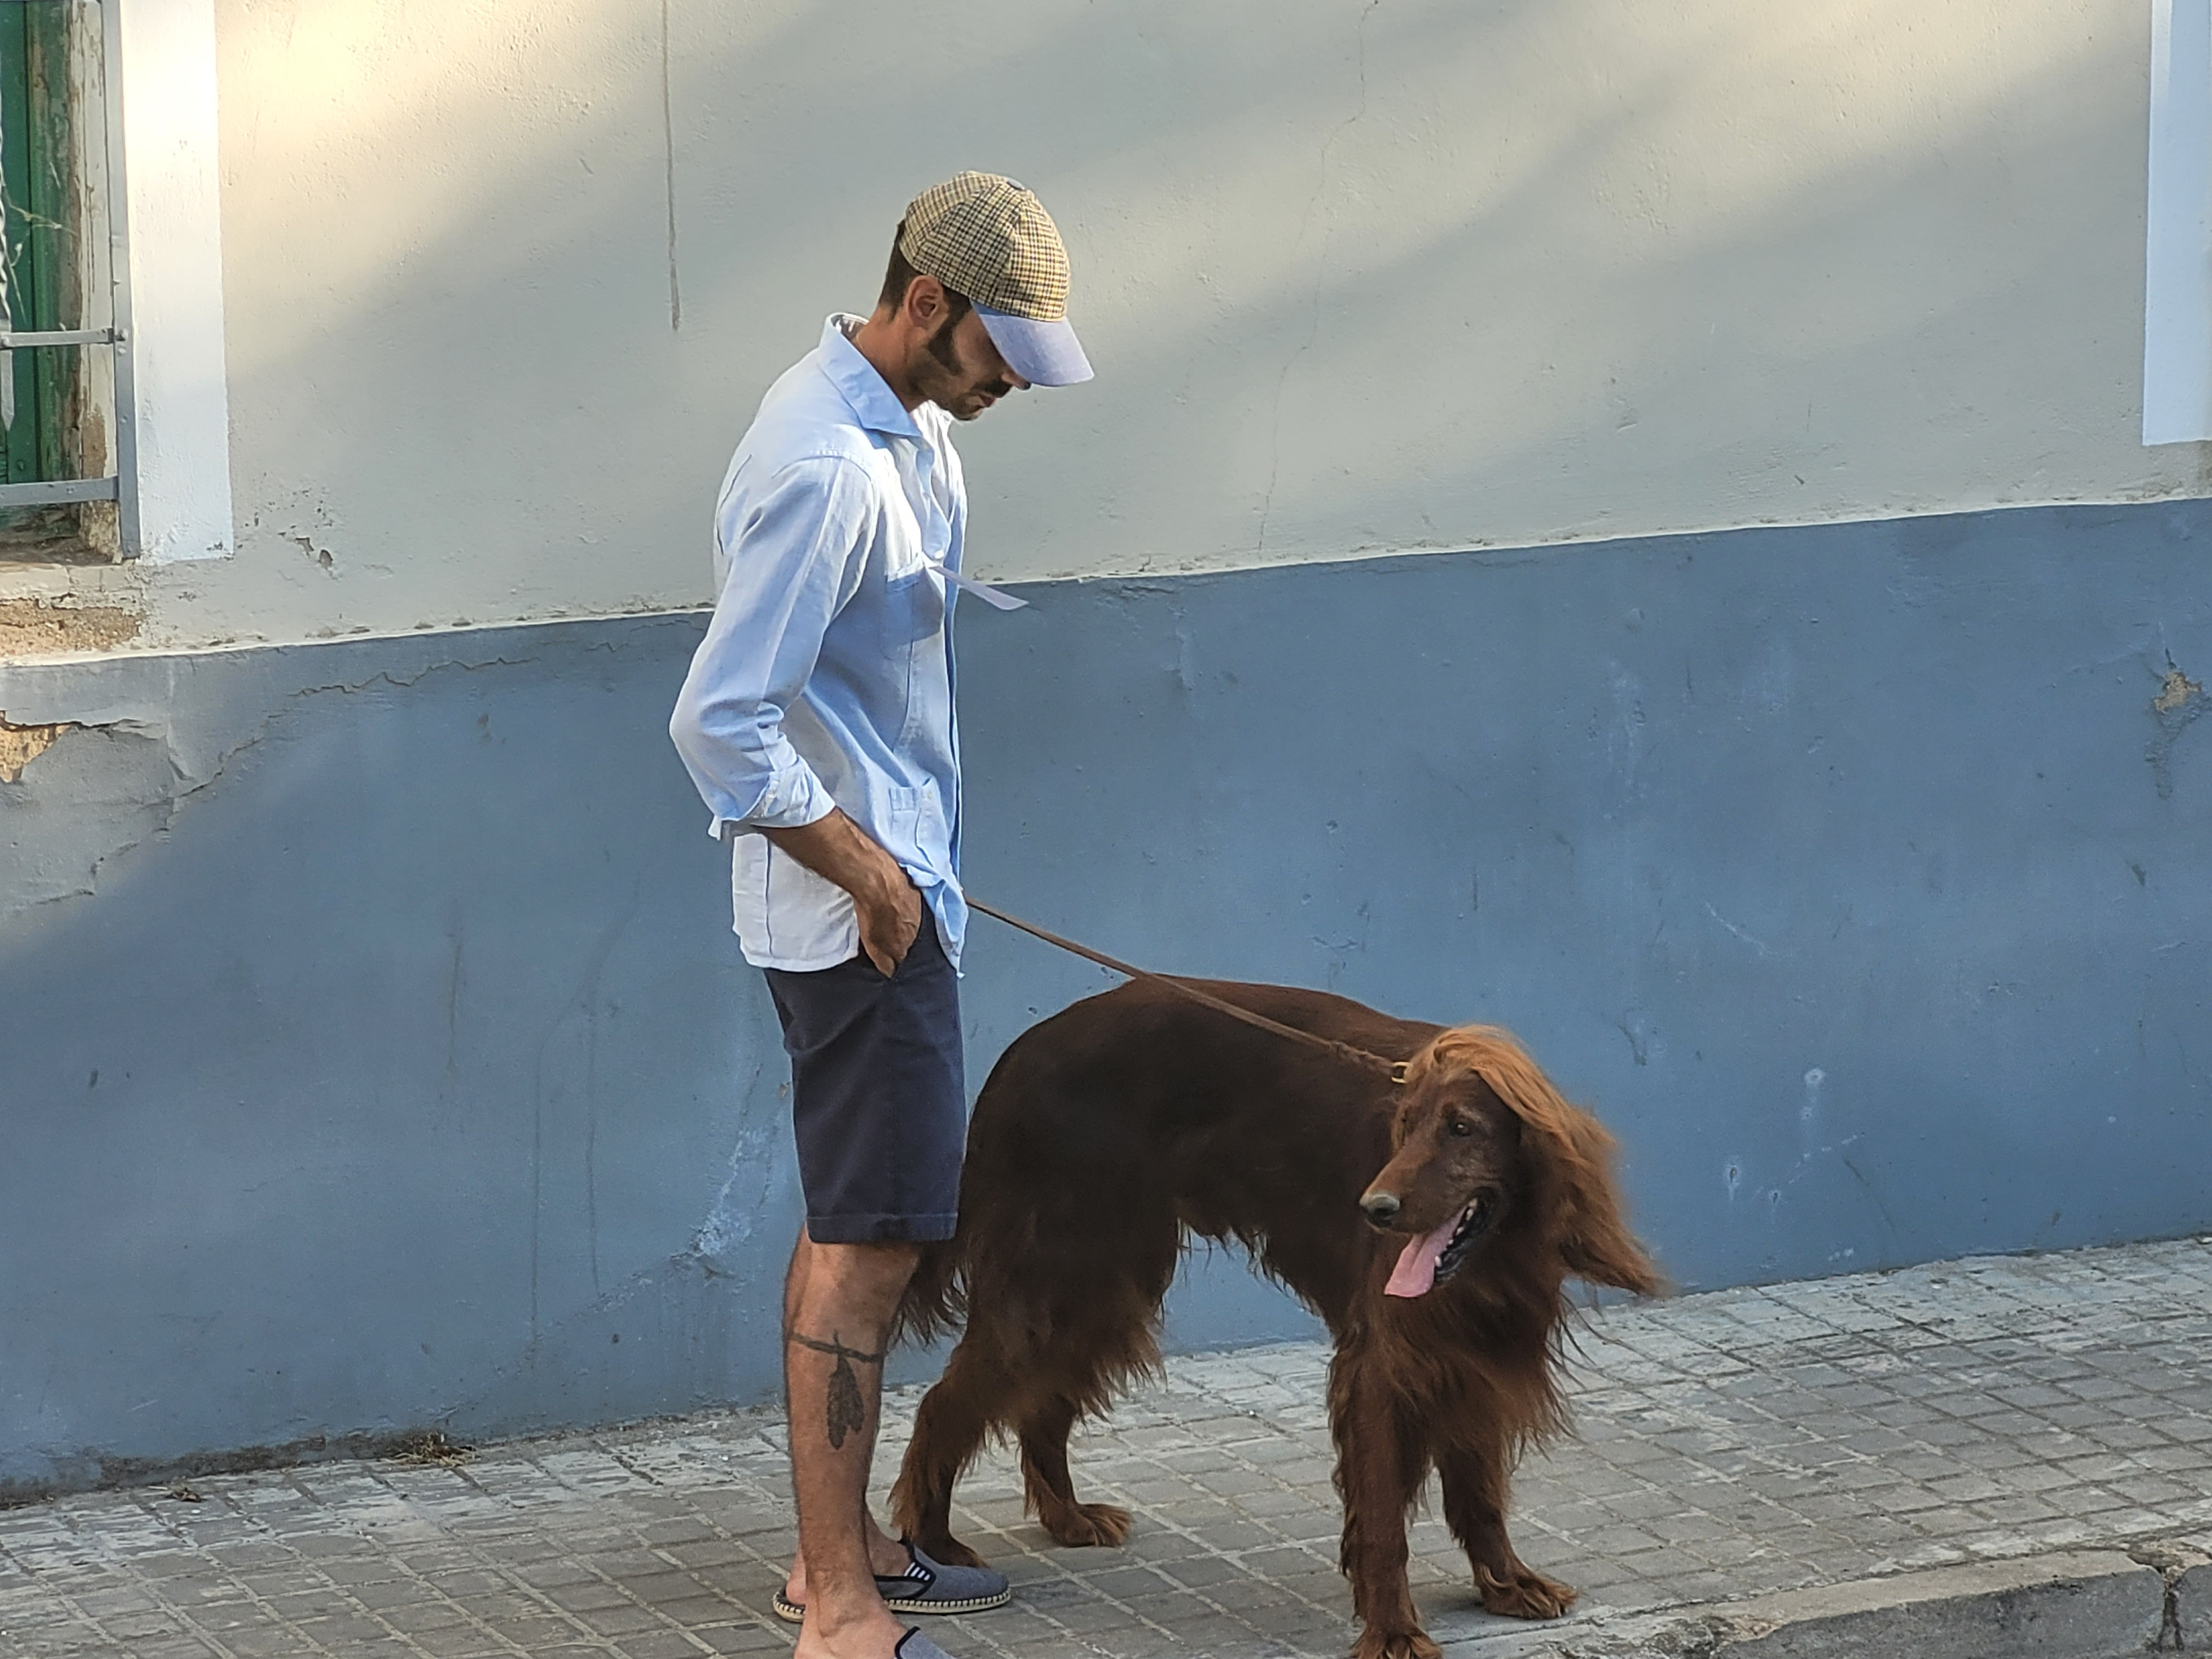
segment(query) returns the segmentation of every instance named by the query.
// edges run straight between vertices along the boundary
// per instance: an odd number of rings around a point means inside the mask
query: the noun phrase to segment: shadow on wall
[[[0,1005],[9,1009],[8,1156],[0,1176],[0,1492],[86,1481],[184,1455],[438,1426],[464,1437],[689,1409],[758,1395],[773,1385],[782,1262],[798,1217],[781,1053],[763,992],[729,936],[724,866],[660,727],[699,623],[680,618],[0,672],[0,706],[68,705],[86,720],[0,791]]]
[[[250,556],[204,579],[203,611],[246,630],[489,619],[702,599],[707,509],[728,448],[769,380],[813,343],[825,311],[871,300],[896,209],[916,185],[963,164],[1012,169],[1057,205],[1078,262],[1077,310],[1102,372],[1092,386],[1000,412],[968,434],[980,567],[1016,577],[1176,568],[1769,519],[1869,515],[2064,491],[2077,470],[2148,488],[2160,459],[2096,435],[2127,428],[2133,346],[2052,320],[2140,309],[2137,206],[2112,179],[2140,173],[2138,26],[2087,28],[2077,7],[1848,5],[1413,3],[1137,9],[996,8],[928,21],[886,8],[708,9],[672,0],[666,109],[657,9],[569,7],[520,21],[441,14],[416,46],[356,6],[235,27],[229,71],[276,101],[234,122],[232,355]],[[304,181],[336,168],[348,188],[303,201]],[[374,70],[356,100],[328,93]]]

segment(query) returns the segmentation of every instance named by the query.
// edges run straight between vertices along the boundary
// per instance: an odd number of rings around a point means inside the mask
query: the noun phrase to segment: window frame
[[[2151,99],[2148,143],[2142,441],[2145,447],[2212,441],[2212,0],[2153,0]]]

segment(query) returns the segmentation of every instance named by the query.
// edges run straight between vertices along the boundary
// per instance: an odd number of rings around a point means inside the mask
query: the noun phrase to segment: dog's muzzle
[[[1486,1189],[1478,1193],[1461,1214],[1455,1227],[1436,1265],[1438,1281],[1451,1275],[1464,1261],[1475,1245],[1492,1230],[1501,1207],[1495,1194]]]
[[[1503,1208],[1503,1195],[1492,1187],[1478,1190],[1462,1209],[1435,1228],[1407,1238],[1383,1288],[1386,1295],[1405,1298],[1422,1297],[1462,1267],[1482,1239],[1493,1229]],[[1370,1194],[1361,1203],[1371,1223],[1382,1227],[1377,1215],[1386,1213],[1395,1218],[1403,1208],[1395,1194]]]

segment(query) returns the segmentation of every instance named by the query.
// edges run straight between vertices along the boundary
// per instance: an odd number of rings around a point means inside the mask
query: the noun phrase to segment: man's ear
[[[926,335],[933,333],[950,308],[945,291],[939,279],[925,274],[915,276],[908,284],[902,306],[905,319]]]

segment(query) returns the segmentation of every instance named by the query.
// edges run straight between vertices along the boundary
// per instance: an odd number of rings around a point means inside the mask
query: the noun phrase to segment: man
[[[974,1611],[1009,1599],[1003,1575],[936,1564],[884,1534],[866,1501],[888,1331],[922,1243],[950,1237],[954,1227],[966,1108],[956,974],[967,914],[958,884],[959,789],[950,620],[963,555],[967,498],[949,429],[1018,390],[1086,380],[1091,372],[1065,314],[1069,265],[1055,227],[1033,194],[1006,178],[966,172],[917,196],[899,226],[882,295],[869,318],[831,316],[817,348],[775,383],[732,460],[716,511],[716,610],[675,708],[670,732],[732,853],[735,924],[746,958],[765,970],[793,1066],[793,1111],[808,1216],[794,1249],[784,1299],[784,1362],[800,1547],[777,1610],[802,1622],[797,1659],[944,1659],[897,1612]]]

